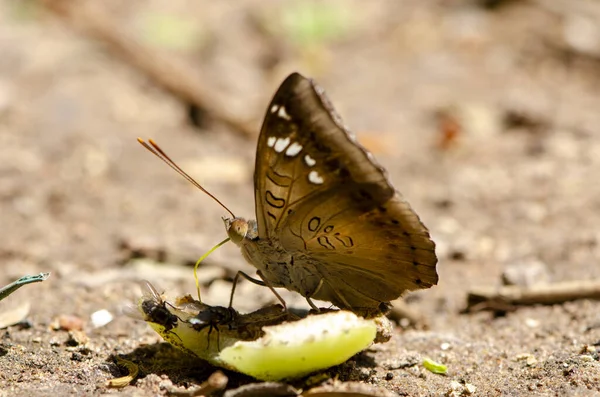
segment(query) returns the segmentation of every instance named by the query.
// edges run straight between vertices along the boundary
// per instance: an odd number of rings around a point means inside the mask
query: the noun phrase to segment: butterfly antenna
[[[202,303],[200,290],[200,286],[199,281],[197,275],[197,270],[201,262],[213,252],[224,244],[228,242],[230,239],[229,237],[224,240],[213,247],[207,252],[203,255],[200,258],[195,264],[193,273],[197,289],[198,299],[199,302]]]
[[[202,191],[210,197],[221,206],[235,219],[235,216],[231,210],[230,210],[221,202],[213,195],[204,188],[176,164],[152,139],[148,139],[148,143],[142,139],[138,137],[137,139],[140,144],[145,148],[156,156],[177,172],[189,182],[196,187]]]

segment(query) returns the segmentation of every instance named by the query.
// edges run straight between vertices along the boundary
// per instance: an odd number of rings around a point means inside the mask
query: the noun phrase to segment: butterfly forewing
[[[355,143],[353,137],[345,131],[333,109],[322,93],[318,91],[313,82],[294,72],[283,82],[268,108],[258,142],[255,173],[256,200],[259,236],[264,237],[280,226],[285,219],[300,203],[312,200],[319,192],[328,191],[349,182],[364,185],[361,189],[355,189],[354,194],[358,196],[362,194],[382,203],[392,197],[394,190],[387,182],[382,169],[372,164],[369,154]],[[362,196],[363,203],[368,198]]]
[[[388,181],[384,170],[344,127],[321,89],[310,80],[294,72],[283,82],[268,108],[258,142],[255,173],[256,212],[258,227],[258,238],[275,242],[294,258],[296,266],[305,266],[310,272],[316,298],[330,301],[341,307],[373,307],[396,298],[404,291],[428,287],[437,283],[435,247],[427,230],[405,200],[394,189]],[[306,295],[311,292],[289,286]]]

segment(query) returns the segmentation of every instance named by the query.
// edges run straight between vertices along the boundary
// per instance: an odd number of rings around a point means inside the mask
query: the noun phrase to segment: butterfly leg
[[[232,310],[233,300],[233,299],[235,291],[239,277],[242,276],[255,284],[263,286],[267,286],[262,281],[258,280],[255,279],[249,276],[245,273],[239,270],[233,280],[233,284],[230,296],[230,299],[228,308]]]
[[[287,311],[287,305],[283,299],[270,284],[266,282],[261,272],[257,270],[257,274],[262,280],[258,280],[251,277],[242,271],[238,271],[233,281],[233,285],[230,297],[229,308],[232,308],[234,294],[239,276],[242,276],[249,281],[255,284],[268,287],[278,299],[282,304],[285,311]]]
[[[287,306],[284,300],[283,299],[277,292],[272,285],[265,280],[260,270],[257,270],[257,275],[262,279],[263,285],[267,286],[273,293],[282,304],[284,311],[288,312]]]
[[[310,297],[306,297],[306,300],[312,309],[318,313],[320,310],[312,301]]]
[[[311,297],[317,294],[323,285],[324,281],[324,279],[322,278],[319,283],[315,290],[311,293],[309,294],[305,297],[308,303],[314,311],[315,310],[317,313],[320,312],[320,309],[312,302]]]
[[[342,306],[338,304],[335,306],[337,306],[341,309],[348,309],[352,308],[352,307],[341,293],[329,283],[328,282],[328,286],[342,303],[343,303],[343,306]],[[311,297],[316,295],[322,287],[325,281],[325,279],[321,274],[321,279],[317,287],[314,292],[310,295]]]

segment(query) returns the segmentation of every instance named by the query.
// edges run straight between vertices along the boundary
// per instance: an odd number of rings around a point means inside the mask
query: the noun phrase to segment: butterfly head
[[[238,245],[242,242],[248,233],[249,225],[247,221],[241,218],[223,218],[228,235],[232,242]]]

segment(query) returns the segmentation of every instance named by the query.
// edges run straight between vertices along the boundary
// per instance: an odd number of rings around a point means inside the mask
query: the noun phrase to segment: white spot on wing
[[[288,156],[293,157],[297,155],[302,149],[304,147],[296,142],[293,142],[287,149],[285,153],[287,157]]]
[[[274,146],[277,139],[277,138],[272,136],[267,139],[267,143],[268,147],[272,147]]]
[[[308,154],[304,156],[304,160],[307,165],[307,166],[311,167],[315,165],[317,161],[312,158],[308,155]]]
[[[279,106],[274,104],[271,108],[270,111],[270,113],[274,113],[277,112],[278,108],[279,110]]]
[[[311,183],[316,184],[322,184],[324,181],[324,179],[319,175],[317,171],[313,170],[308,175],[308,179]]]
[[[371,152],[367,151],[366,152],[368,160],[372,163],[375,163],[376,165],[376,161],[374,157]]]
[[[278,113],[277,113],[279,117],[289,121],[291,118],[287,112],[284,106],[281,106],[278,111]]]
[[[284,138],[278,138],[275,143],[274,146],[274,150],[279,153],[283,152],[286,149],[290,142],[290,138],[288,137]]]

